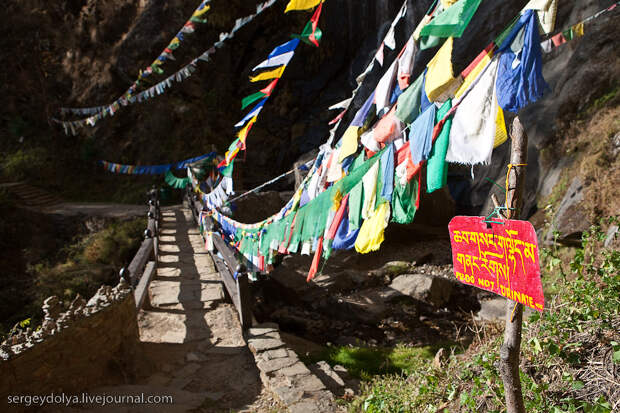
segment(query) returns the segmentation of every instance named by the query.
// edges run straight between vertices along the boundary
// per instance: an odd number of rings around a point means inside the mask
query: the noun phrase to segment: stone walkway
[[[236,412],[275,412],[284,411],[274,395],[264,388],[253,356],[245,342],[235,308],[225,301],[224,289],[211,257],[205,250],[203,241],[190,211],[180,206],[162,208],[158,269],[149,287],[149,301],[138,314],[141,353],[136,355],[139,367],[138,377],[126,380],[131,384],[95,388],[88,391],[92,395],[112,395],[116,398],[123,395],[172,396],[173,404],[116,404],[105,406],[92,405],[55,410],[60,412],[141,413],[146,411],[178,413]]]
[[[178,411],[213,411],[232,410],[270,411],[272,403],[269,396],[264,390],[251,353],[246,345],[235,309],[232,305],[224,302],[224,287],[209,255],[190,211],[186,208],[174,207],[162,210],[162,218],[157,275],[150,285],[150,306],[139,314],[140,341],[144,343],[145,352],[153,367],[153,374],[147,379],[146,384],[160,387],[163,395],[168,389],[182,393],[181,401],[186,408]]]

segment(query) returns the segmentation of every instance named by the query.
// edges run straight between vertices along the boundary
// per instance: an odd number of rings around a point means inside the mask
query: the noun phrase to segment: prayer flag
[[[290,11],[301,10],[307,10],[313,8],[322,2],[324,0],[291,0],[288,4],[285,10],[285,14],[286,13]]]
[[[504,109],[515,113],[522,107],[539,99],[549,87],[542,76],[542,58],[539,34],[536,19],[533,10],[529,10],[521,16],[517,24],[499,48],[499,67],[497,75],[496,90],[499,105]],[[522,38],[522,47],[514,51],[515,43],[520,43]],[[518,60],[516,52],[518,52]]]
[[[295,51],[291,51],[286,53],[269,58],[253,68],[252,71],[255,71],[259,69],[267,68],[276,66],[287,65],[293,56]]]
[[[287,66],[281,66],[281,67],[268,71],[262,73],[256,76],[252,77],[250,77],[250,82],[255,82],[263,80],[267,80],[281,77],[286,67]]]
[[[262,89],[259,91],[263,93],[267,96],[271,96],[272,93],[279,79],[274,79],[269,85],[263,89]]]
[[[241,109],[243,110],[244,109],[251,104],[267,95],[261,91],[259,91],[242,99],[242,104]]]
[[[319,46],[319,42],[322,37],[322,31],[318,27],[318,21],[321,13],[322,7],[322,3],[317,8],[309,22],[306,25],[300,35],[293,35],[294,38],[299,38],[306,43],[315,45],[317,47]]]
[[[420,36],[455,37],[461,37],[479,6],[482,0],[460,0],[449,7],[423,27],[420,32]]]

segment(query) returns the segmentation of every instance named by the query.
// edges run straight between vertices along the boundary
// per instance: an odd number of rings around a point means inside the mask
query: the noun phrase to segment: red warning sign
[[[459,281],[500,295],[540,311],[544,309],[544,298],[540,276],[539,253],[536,232],[529,221],[494,219],[494,223],[486,223],[484,217],[458,216],[452,219],[449,226],[455,276]]]

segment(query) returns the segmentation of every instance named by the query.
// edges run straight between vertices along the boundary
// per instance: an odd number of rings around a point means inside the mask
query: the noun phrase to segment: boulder
[[[433,304],[435,306],[441,306],[448,302],[452,292],[453,286],[452,282],[444,278],[425,274],[404,274],[395,278],[389,286],[389,288],[402,294],[407,295],[419,300]]]

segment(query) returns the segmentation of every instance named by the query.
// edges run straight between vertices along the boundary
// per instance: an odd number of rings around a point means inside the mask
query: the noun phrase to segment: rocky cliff
[[[279,2],[245,27],[189,80],[172,88],[169,92],[146,103],[132,106],[71,138],[47,122],[60,106],[91,106],[110,102],[128,87],[140,68],[145,68],[166,45],[197,5],[190,2],[149,0],[77,1],[44,2],[40,0],[10,1],[0,12],[3,23],[0,34],[3,66],[0,74],[4,104],[0,109],[2,152],[19,167],[9,168],[4,164],[4,180],[17,173],[58,190],[79,187],[78,196],[96,197],[132,188],[135,179],[106,176],[95,163],[99,159],[136,164],[165,163],[208,152],[214,147],[222,154],[234,137],[232,125],[243,116],[239,101],[258,88],[247,79],[252,67],[264,59],[270,49],[301,30],[311,14],[303,12],[282,13],[286,2]],[[304,45],[299,49],[247,141],[248,153],[237,162],[238,187],[251,187],[288,169],[300,155],[318,147],[328,137],[327,121],[336,115],[325,108],[349,95],[355,84],[354,79],[370,61],[401,4],[399,0],[368,2],[332,0],[325,3],[320,23],[324,34],[320,49]],[[580,117],[584,122],[606,107],[617,107],[618,54],[613,51],[617,10],[587,25],[585,36],[561,47],[546,57],[545,74],[552,88],[548,96],[521,113],[530,137],[527,214],[535,214],[541,197],[548,197],[564,170],[576,169],[572,159],[579,158],[580,145],[569,156],[557,152],[572,121]],[[476,167],[473,172],[454,166],[451,172],[452,196],[456,199],[457,211],[477,213],[488,207],[488,196],[493,186],[485,177],[500,182],[505,174],[509,145],[496,149],[491,167]],[[463,68],[527,3],[523,0],[500,5],[486,0],[482,5],[462,38],[455,41],[455,72]],[[254,2],[213,0],[207,23],[198,27],[175,55],[178,61],[165,64],[167,75],[209,47],[221,32],[229,31],[236,18],[254,12]],[[614,2],[610,0],[582,0],[560,4],[556,28],[565,28]],[[402,44],[432,2],[409,0],[406,20],[397,26],[397,44]],[[347,116],[363,102],[381,73],[376,68],[368,77]],[[435,50],[420,55],[414,77]],[[398,49],[386,54],[386,65],[392,61]],[[593,180],[587,177],[580,177],[585,189]]]

